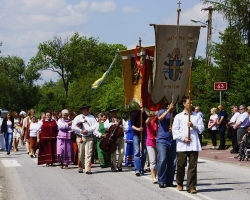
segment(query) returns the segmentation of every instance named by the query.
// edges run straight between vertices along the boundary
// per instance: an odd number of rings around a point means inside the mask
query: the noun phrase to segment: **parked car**
[[[0,109],[1,113],[1,118],[4,118],[8,111],[9,110],[4,109]]]

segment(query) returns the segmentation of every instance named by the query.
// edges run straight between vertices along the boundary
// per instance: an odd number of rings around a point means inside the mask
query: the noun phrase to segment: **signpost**
[[[220,106],[221,104],[221,99],[222,99],[221,95],[221,91],[223,90],[227,90],[227,82],[215,82],[214,85],[214,90],[216,90],[220,91]]]

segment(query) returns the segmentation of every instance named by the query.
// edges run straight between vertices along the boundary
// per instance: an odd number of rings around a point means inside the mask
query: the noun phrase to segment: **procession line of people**
[[[36,157],[38,149],[38,165],[44,165],[49,166],[59,163],[61,169],[68,169],[71,164],[78,164],[78,173],[92,174],[91,168],[94,161],[93,157],[98,160],[101,168],[110,167],[112,173],[122,171],[123,163],[123,159],[125,162],[124,166],[134,166],[135,171],[135,175],[139,177],[145,173],[145,166],[147,153],[149,158],[149,167],[151,172],[153,184],[158,184],[160,188],[171,187],[177,187],[181,192],[183,189],[183,185],[187,160],[189,161],[186,187],[188,192],[192,193],[196,193],[197,179],[197,167],[198,153],[201,149],[199,138],[199,134],[204,130],[204,125],[202,117],[194,112],[190,112],[190,122],[188,119],[190,104],[189,99],[184,99],[183,102],[184,109],[182,113],[176,114],[174,105],[170,104],[158,111],[150,111],[137,104],[137,110],[130,112],[130,117],[128,121],[121,119],[117,116],[118,109],[114,108],[110,110],[111,117],[109,119],[105,112],[101,113],[95,118],[90,112],[90,106],[84,103],[80,108],[81,114],[76,116],[73,111],[66,109],[62,110],[59,117],[47,110],[41,117],[39,121],[36,120],[33,109],[29,111],[27,116],[23,119],[22,130],[23,130],[28,154],[32,158]],[[125,138],[122,133],[114,142],[115,150],[109,153],[102,149],[100,143],[110,135],[109,130],[113,125],[125,133]],[[1,130],[8,139],[7,153],[9,155],[14,127],[14,119],[9,112],[3,121]],[[175,172],[175,168],[177,171],[176,179],[177,185],[173,184]],[[187,137],[190,128],[190,138]],[[124,144],[126,144],[126,154],[125,149]]]

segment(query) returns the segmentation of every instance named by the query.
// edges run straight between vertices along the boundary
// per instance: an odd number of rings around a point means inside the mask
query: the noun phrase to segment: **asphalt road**
[[[101,169],[97,164],[92,167],[93,175],[81,174],[78,173],[76,166],[69,166],[69,169],[62,169],[58,166],[53,167],[39,166],[36,163],[37,159],[32,159],[26,154],[24,149],[20,148],[20,151],[16,153],[12,152],[8,157],[5,152],[0,152],[0,200],[8,200],[12,199],[17,200],[30,200],[58,199],[62,200],[67,199],[106,199],[117,200],[130,199],[134,200],[141,199],[145,200],[150,199],[179,199],[177,200],[200,199],[208,200],[217,199],[249,199],[250,179],[250,169],[249,165],[241,166],[230,163],[213,161],[214,160],[199,159],[198,168],[198,179],[197,194],[190,194],[185,191],[180,192],[175,188],[161,188],[151,183],[151,177],[149,173],[140,177],[136,177],[132,168],[124,168],[122,172],[111,172],[109,168]]]

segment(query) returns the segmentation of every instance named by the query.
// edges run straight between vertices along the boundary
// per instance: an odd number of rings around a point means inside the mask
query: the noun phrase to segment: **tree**
[[[63,105],[65,104],[64,99],[64,93],[61,80],[60,80],[56,82],[51,81],[47,82],[44,83],[40,89],[39,97],[39,101],[37,103],[35,107],[35,110],[42,112],[44,112],[47,110],[55,111],[56,110],[61,110]]]
[[[68,95],[69,84],[77,77],[77,72],[82,68],[84,72],[88,66],[82,65],[88,56],[88,49],[93,49],[93,47],[97,45],[97,40],[92,37],[88,39],[85,37],[80,37],[78,33],[76,33],[69,39],[67,38],[64,40],[60,37],[55,36],[53,40],[45,42],[39,45],[37,54],[31,61],[31,65],[40,67],[40,69],[47,69],[57,73],[61,79],[63,84],[65,99],[66,102]],[[62,106],[65,107],[65,105]]]
[[[205,0],[204,4],[212,4],[217,11],[223,14],[226,20],[228,20],[229,24],[230,27],[234,27],[241,36],[248,45],[249,48],[250,46],[250,0],[221,0],[215,1],[209,0]]]
[[[0,105],[10,110],[28,109],[33,107],[37,102],[37,95],[39,88],[38,86],[34,86],[33,82],[40,76],[30,77],[27,82],[26,76],[29,72],[29,67],[25,66],[24,60],[16,56],[8,56],[6,57],[0,57],[0,85],[1,83],[0,92],[1,93],[0,100]],[[34,70],[33,72],[35,75],[36,73]]]

